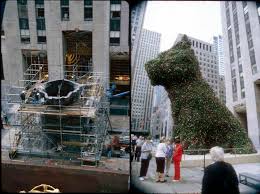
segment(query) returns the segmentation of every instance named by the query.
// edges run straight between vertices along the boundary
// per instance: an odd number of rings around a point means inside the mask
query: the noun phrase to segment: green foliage
[[[201,149],[210,148],[217,145],[226,148],[244,148],[241,153],[250,153],[255,152],[252,143],[248,137],[245,129],[241,127],[239,122],[225,106],[219,100],[214,94],[213,90],[210,87],[202,78],[199,68],[198,61],[193,51],[186,35],[185,34],[181,41],[179,42],[170,49],[160,54],[156,59],[152,60],[145,64],[146,70],[151,81],[152,85],[161,85],[165,87],[172,104],[172,115],[177,126],[174,132],[176,136],[180,136],[183,142],[188,147],[185,149]]]

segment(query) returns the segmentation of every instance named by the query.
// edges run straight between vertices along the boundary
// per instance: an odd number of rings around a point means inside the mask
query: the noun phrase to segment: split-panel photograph
[[[2,182],[1,186],[3,192],[35,192],[62,193],[66,192],[115,193],[125,193],[129,192],[130,146],[129,132],[130,116],[130,94],[129,7],[128,2],[119,0],[104,1],[82,0],[8,0],[1,2],[1,50],[3,75],[1,81],[1,128]]]
[[[131,136],[132,147],[131,162],[131,190],[136,193],[200,193],[204,194],[223,193],[260,193],[260,159],[259,155],[260,129],[260,106],[260,72],[259,40],[260,28],[260,3],[252,1],[143,1],[134,6],[131,10],[132,41],[131,68]]]
[[[215,194],[234,193],[255,194],[260,193],[260,41],[260,3],[256,1],[186,1],[68,0],[2,0],[1,5],[1,176],[1,191],[11,193],[141,193]]]

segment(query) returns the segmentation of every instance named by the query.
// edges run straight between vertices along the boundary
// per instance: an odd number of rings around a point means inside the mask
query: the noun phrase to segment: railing
[[[203,167],[205,170],[206,156],[208,153],[209,155],[210,149],[191,149],[189,150],[184,150],[183,153],[183,158],[182,158],[185,162],[185,157],[187,157],[187,155],[193,155],[197,156],[197,159],[203,159]],[[237,153],[238,154],[242,153],[238,151],[243,150],[245,150],[245,148],[223,148],[225,154],[230,153],[230,154],[234,154],[234,157],[237,157]],[[195,154],[196,153],[198,154]]]

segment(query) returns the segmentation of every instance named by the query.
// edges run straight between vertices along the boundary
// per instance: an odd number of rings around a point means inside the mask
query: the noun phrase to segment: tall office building
[[[140,41],[140,37],[143,26],[144,18],[147,5],[147,1],[142,1],[138,3],[135,6],[131,7],[131,68],[133,73],[134,71],[134,69],[136,61],[136,54]]]
[[[150,132],[151,136],[155,138],[159,138],[163,136],[167,138],[171,138],[173,133],[174,125],[173,119],[172,117],[171,104],[170,100],[166,91],[163,86],[155,86],[154,89],[154,97],[152,114],[151,119],[151,125]]]
[[[3,18],[1,38],[2,42],[1,46],[3,57],[3,64],[5,78],[5,82],[10,81],[12,85],[18,85],[18,80],[29,80],[39,76],[34,73],[41,67],[42,71],[41,77],[48,78],[49,81],[57,79],[74,79],[83,75],[88,72],[102,72],[106,80],[106,85],[108,88],[111,82],[116,84],[115,94],[130,91],[129,37],[129,6],[127,2],[119,0],[104,1],[82,0],[59,0],[51,1],[37,0],[33,1],[25,0],[19,0],[15,1],[7,1],[6,4]],[[116,104],[115,100],[111,100],[111,114],[121,116],[123,115],[129,118],[128,110],[129,104],[129,94],[128,97],[123,97],[124,110],[113,110],[118,108],[113,105],[122,104],[122,102]]]
[[[218,61],[219,73],[219,98],[224,105],[226,102],[225,82],[225,68],[224,61],[223,44],[223,37],[219,35],[213,37],[213,52],[215,52],[217,56]]]
[[[213,53],[214,51],[217,55],[219,70],[219,74],[221,75],[225,75],[224,57],[223,52],[223,38],[220,34],[219,36],[214,36],[213,39]]]
[[[134,70],[133,75],[131,95],[132,104],[131,109],[131,115],[132,131],[147,132],[150,130],[150,123],[152,108],[153,91],[153,87],[151,86],[150,81],[144,67],[145,63],[154,58],[158,55],[160,47],[161,34],[149,30],[143,29],[141,35],[136,57],[136,66]]]
[[[203,77],[211,87],[213,89],[216,96],[219,96],[219,76],[218,63],[217,56],[213,49],[213,44],[208,43],[195,38],[189,37],[188,38],[191,43],[191,47],[194,51],[194,53],[196,56],[199,62],[200,69]],[[183,34],[178,34],[177,38],[175,42],[175,43],[181,40]]]
[[[260,13],[259,9],[260,5],[258,2],[242,1],[226,1],[221,3],[221,8],[222,24],[224,48],[224,60],[226,72],[225,76],[226,82],[226,88],[227,106],[240,120],[243,126],[248,130],[248,134],[255,146],[259,148],[260,146],[260,53]]]

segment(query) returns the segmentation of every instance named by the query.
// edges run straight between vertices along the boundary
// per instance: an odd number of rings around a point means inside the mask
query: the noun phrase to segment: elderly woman
[[[146,178],[147,178],[146,176],[149,165],[149,163],[151,159],[152,150],[153,146],[151,142],[151,138],[149,137],[147,137],[143,145],[142,144],[141,153],[141,166],[139,179],[142,181]]]
[[[239,194],[239,189],[238,185],[239,185],[238,179],[235,171],[231,164],[224,162],[224,152],[223,148],[217,146],[210,149],[210,154],[212,159],[214,163],[205,168],[204,175],[202,182],[202,194],[213,194],[217,193],[230,194]]]
[[[156,158],[156,163],[157,167],[156,171],[157,175],[156,182],[166,182],[166,180],[164,178],[165,161],[165,160],[167,148],[165,142],[165,138],[163,138],[165,137],[161,138],[160,142],[157,147],[155,156]]]

